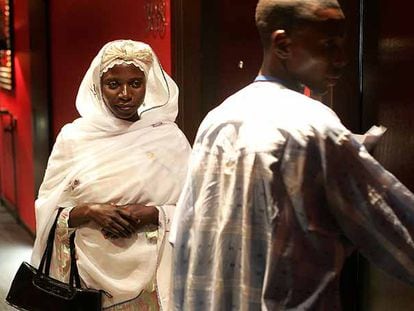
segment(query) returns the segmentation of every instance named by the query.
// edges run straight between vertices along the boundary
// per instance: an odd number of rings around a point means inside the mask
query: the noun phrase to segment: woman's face
[[[145,97],[146,87],[146,82],[144,72],[140,69],[132,64],[120,64],[114,66],[102,75],[101,80],[101,88],[105,104],[113,114],[117,118],[130,121],[137,121],[139,118],[137,111],[138,107],[143,103]]]

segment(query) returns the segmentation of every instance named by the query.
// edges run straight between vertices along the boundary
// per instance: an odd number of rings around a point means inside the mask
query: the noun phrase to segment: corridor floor
[[[16,310],[6,304],[5,298],[14,275],[22,261],[28,261],[30,258],[33,241],[32,237],[22,228],[17,223],[4,207],[0,206],[0,311],[11,310]]]

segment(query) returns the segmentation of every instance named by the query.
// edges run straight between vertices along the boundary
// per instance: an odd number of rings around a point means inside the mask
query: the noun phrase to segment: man
[[[186,184],[176,211],[171,238],[175,244],[174,273],[174,309],[182,310],[339,310],[339,276],[346,257],[355,247],[370,260],[393,275],[414,284],[414,195],[371,157],[363,146],[358,143],[329,108],[301,94],[304,85],[316,92],[323,93],[336,83],[345,64],[343,49],[344,17],[338,2],[330,0],[259,0],[256,11],[256,22],[264,48],[264,60],[256,81],[230,97],[206,116],[197,134]]]

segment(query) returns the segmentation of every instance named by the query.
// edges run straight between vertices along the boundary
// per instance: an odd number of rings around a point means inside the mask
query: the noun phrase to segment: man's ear
[[[271,39],[272,49],[275,54],[281,59],[285,59],[289,57],[290,55],[291,40],[284,30],[275,30],[271,35]]]

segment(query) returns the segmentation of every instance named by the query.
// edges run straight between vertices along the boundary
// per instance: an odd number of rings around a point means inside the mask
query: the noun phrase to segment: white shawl
[[[178,89],[175,83],[162,69],[155,54],[148,45],[139,42],[121,40],[107,43],[94,59],[80,86],[76,101],[76,105],[81,117],[70,124],[65,125],[57,137],[35,205],[36,210],[37,234],[31,262],[37,267],[45,247],[48,233],[51,227],[59,205],[75,205],[83,203],[105,203],[112,202],[119,204],[136,203],[159,206],[160,222],[158,242],[154,243],[147,239],[145,233],[139,233],[128,239],[106,240],[94,223],[77,228],[75,242],[80,276],[88,287],[102,289],[114,296],[109,305],[133,299],[143,290],[152,283],[156,271],[167,268],[166,279],[158,284],[162,300],[167,299],[169,282],[169,262],[159,264],[161,259],[169,256],[164,242],[169,223],[185,177],[190,147],[185,137],[174,122],[178,111]],[[100,71],[105,50],[115,45],[126,45],[136,51],[147,50],[151,51],[153,58],[153,64],[147,72],[146,96],[143,104],[138,110],[141,120],[130,122],[115,118],[103,103],[100,87]]]

